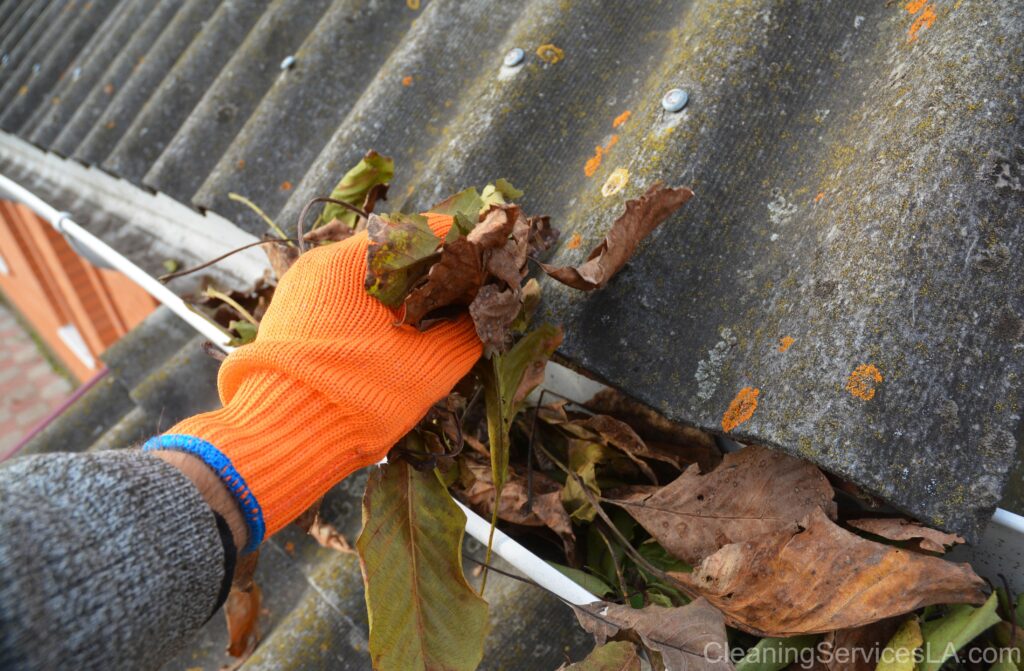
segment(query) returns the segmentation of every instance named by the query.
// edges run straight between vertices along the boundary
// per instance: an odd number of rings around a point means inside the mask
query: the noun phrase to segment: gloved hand
[[[344,477],[377,461],[468,373],[483,351],[468,315],[421,333],[409,327],[395,326],[396,314],[364,291],[368,238],[364,231],[345,241],[305,252],[281,280],[254,342],[232,352],[219,369],[218,386],[223,408],[186,419],[145,444],[144,450],[178,449],[198,456],[217,473],[239,503],[248,527],[247,552],[257,548],[264,538],[283,528]],[[452,218],[432,215],[428,219],[434,232],[444,238]]]

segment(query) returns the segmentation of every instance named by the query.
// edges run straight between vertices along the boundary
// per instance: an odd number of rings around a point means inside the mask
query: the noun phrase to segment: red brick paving
[[[7,306],[0,304],[0,457],[14,446],[33,427],[68,396],[72,390],[72,384],[54,371],[31,338],[21,327]]]

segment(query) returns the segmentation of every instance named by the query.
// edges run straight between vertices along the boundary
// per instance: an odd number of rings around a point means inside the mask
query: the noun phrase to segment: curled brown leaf
[[[592,250],[585,262],[578,266],[557,266],[540,263],[541,268],[553,278],[571,287],[585,291],[602,288],[625,264],[633,254],[641,241],[674,212],[692,197],[693,192],[687,187],[666,188],[659,182],[655,182],[641,198],[627,201],[624,212],[613,224],[602,242]]]
[[[920,550],[942,554],[946,552],[947,547],[965,543],[965,539],[957,535],[926,527],[916,522],[900,518],[864,518],[846,521],[847,525],[889,540],[898,541],[916,540]]]

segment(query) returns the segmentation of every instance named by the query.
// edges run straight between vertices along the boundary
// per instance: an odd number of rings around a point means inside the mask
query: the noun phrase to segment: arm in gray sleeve
[[[234,547],[225,523],[216,517],[190,480],[174,467],[137,449],[89,454],[49,454],[16,459],[0,467],[0,669],[154,669],[180,649],[224,601],[234,562]]]

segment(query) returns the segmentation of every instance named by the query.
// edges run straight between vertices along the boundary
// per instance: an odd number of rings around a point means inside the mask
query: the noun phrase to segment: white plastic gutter
[[[5,176],[0,175],[0,190],[27,206],[52,225],[58,232],[74,241],[122,273],[225,352],[235,349],[227,344],[228,337],[210,322],[189,308],[183,300],[162,284],[111,247],[72,220],[69,213],[57,210],[33,193]],[[581,605],[598,601],[597,597],[581,587],[502,532],[496,528],[492,545],[493,552],[502,558],[537,584],[572,604]],[[490,529],[489,522],[461,503],[456,501],[467,517],[466,532],[482,544],[487,545]]]

